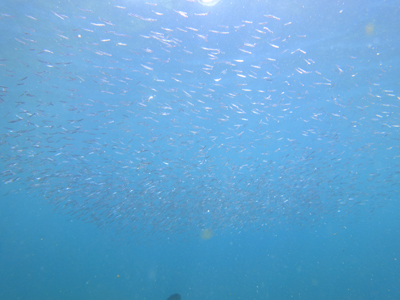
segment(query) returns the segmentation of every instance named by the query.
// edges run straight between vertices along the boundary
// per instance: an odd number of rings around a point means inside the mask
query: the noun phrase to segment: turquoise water
[[[325,1],[220,1],[213,6],[204,6],[194,1],[171,1],[69,2],[14,1],[4,2],[0,10],[1,42],[0,69],[2,73],[0,99],[1,112],[0,299],[165,299],[178,292],[183,300],[214,299],[400,299],[398,195],[399,159],[399,7],[398,1],[364,1],[344,3]]]

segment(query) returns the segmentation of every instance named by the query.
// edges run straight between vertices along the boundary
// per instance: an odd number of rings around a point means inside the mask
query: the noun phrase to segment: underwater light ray
[[[198,0],[197,2],[205,6],[213,6],[217,4],[220,0]]]

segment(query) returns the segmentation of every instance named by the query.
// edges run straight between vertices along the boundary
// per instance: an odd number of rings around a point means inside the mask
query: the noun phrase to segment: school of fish
[[[3,43],[0,64],[2,79],[0,86],[2,195],[28,194],[54,206],[54,210],[125,236],[141,233],[148,236],[169,237],[178,234],[195,234],[209,227],[215,232],[238,232],[246,228],[259,229],[285,225],[308,226],[372,211],[397,198],[397,180],[400,173],[399,97],[394,90],[380,84],[380,76],[358,68],[360,57],[350,54],[337,61],[315,55],[306,33],[298,33],[293,22],[264,10],[252,20],[232,19],[230,23],[220,24],[211,8],[190,0],[176,8],[149,2],[130,7],[112,2],[95,5],[80,5],[67,9],[50,4],[16,14],[1,10],[0,23],[12,33],[14,38]]]

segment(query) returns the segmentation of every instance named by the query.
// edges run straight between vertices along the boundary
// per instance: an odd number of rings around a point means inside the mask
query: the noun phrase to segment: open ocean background
[[[400,226],[399,213],[400,145],[400,2],[395,0],[316,1],[310,0],[256,1],[221,0],[212,7],[185,0],[37,1],[4,0],[0,5],[0,134],[1,189],[0,193],[0,300],[72,299],[99,300],[115,299],[166,300],[171,294],[179,293],[183,300],[330,299],[400,299]]]

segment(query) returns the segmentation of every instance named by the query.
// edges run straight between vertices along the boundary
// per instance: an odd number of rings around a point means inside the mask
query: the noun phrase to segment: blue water
[[[400,97],[399,87],[400,7],[398,1],[220,1],[214,6],[204,6],[194,1],[57,1],[7,1],[0,6],[0,73],[1,183],[0,196],[0,299],[130,299],[163,300],[178,292],[183,300],[318,299],[400,299],[399,159]]]

